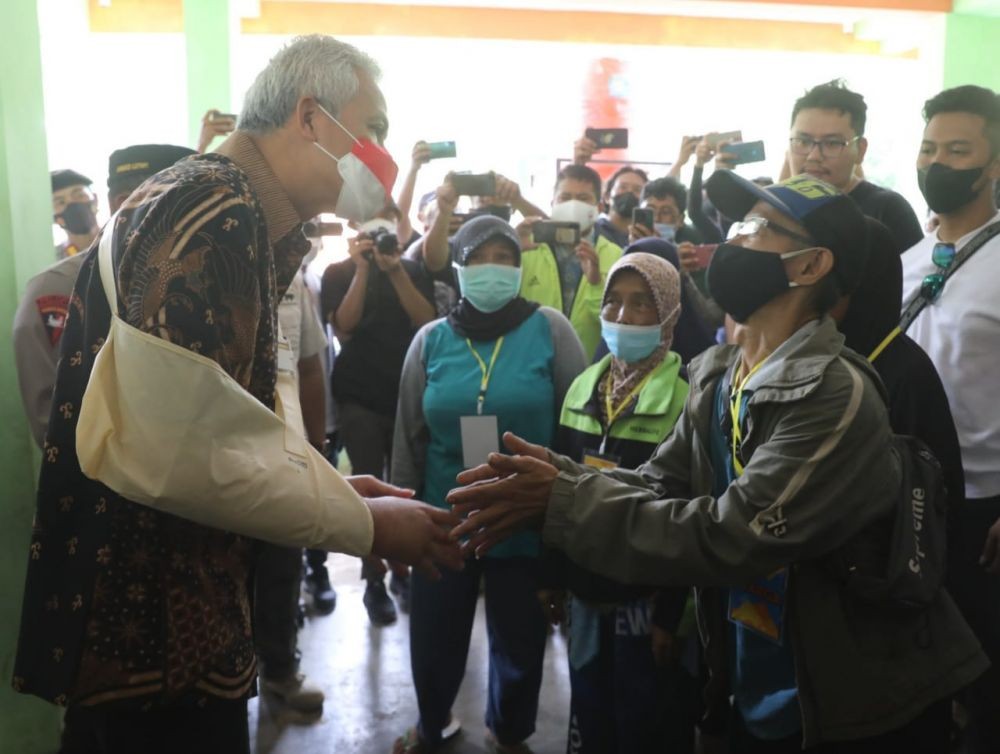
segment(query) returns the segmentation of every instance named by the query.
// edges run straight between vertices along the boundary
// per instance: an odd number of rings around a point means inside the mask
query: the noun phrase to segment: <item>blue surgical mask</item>
[[[662,342],[662,326],[658,324],[645,326],[621,324],[601,319],[602,335],[612,355],[621,361],[628,363],[640,361],[650,356]]]
[[[673,243],[675,240],[676,229],[674,225],[657,223],[654,226],[654,233],[660,238],[666,241]]]
[[[498,311],[512,301],[519,293],[522,274],[521,268],[509,265],[487,264],[465,266],[455,265],[461,293],[475,308],[484,313],[492,313]]]

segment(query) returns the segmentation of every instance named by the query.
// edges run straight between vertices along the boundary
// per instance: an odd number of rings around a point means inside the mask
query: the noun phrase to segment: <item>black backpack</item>
[[[892,512],[846,544],[834,557],[834,567],[848,592],[861,601],[869,604],[908,609],[924,609],[933,601],[944,580],[946,566],[948,501],[941,465],[923,442],[911,436],[892,435],[891,442],[900,463],[901,478]]]

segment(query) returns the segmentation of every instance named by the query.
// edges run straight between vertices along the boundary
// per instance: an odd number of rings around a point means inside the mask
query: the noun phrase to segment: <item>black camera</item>
[[[375,249],[379,254],[386,255],[391,255],[396,254],[399,248],[399,242],[397,234],[384,227],[380,227],[374,229],[367,234],[369,238],[374,242]]]

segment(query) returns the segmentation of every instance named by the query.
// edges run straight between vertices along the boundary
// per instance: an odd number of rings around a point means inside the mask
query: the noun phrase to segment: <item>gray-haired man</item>
[[[14,680],[15,688],[67,707],[64,749],[109,752],[249,751],[246,706],[256,678],[250,605],[252,540],[134,504],[80,473],[75,441],[78,411],[95,358],[108,332],[111,315],[93,253],[80,272],[66,328],[53,402],[66,410],[54,413],[45,444]],[[272,59],[247,94],[238,129],[215,153],[186,160],[154,176],[133,193],[109,228],[119,315],[129,325],[215,361],[258,401],[273,410],[280,359],[275,323],[277,306],[309,247],[301,223],[325,211],[363,222],[382,208],[396,168],[381,145],[388,125],[375,62],[354,48],[328,37],[312,36],[295,40]],[[365,477],[351,480],[355,491],[314,500],[318,517],[331,522],[327,530],[295,544],[398,559],[436,574],[435,562],[461,567],[461,557],[440,527],[454,519],[443,512],[399,497],[408,493]],[[203,478],[207,488],[219,483],[207,457],[204,466],[177,470],[187,478]],[[254,510],[273,515],[272,501],[263,491]],[[149,455],[172,452],[168,447],[143,448]],[[163,395],[158,400],[184,402],[185,395]],[[219,435],[237,430],[220,425]]]

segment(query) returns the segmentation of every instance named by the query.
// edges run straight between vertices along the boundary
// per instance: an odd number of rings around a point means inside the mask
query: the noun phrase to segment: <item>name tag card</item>
[[[279,372],[283,372],[294,373],[296,368],[289,342],[285,338],[280,338],[277,344],[277,365]]]
[[[467,469],[486,463],[489,453],[499,452],[499,436],[497,416],[462,416],[460,421],[463,455],[463,465]]]

